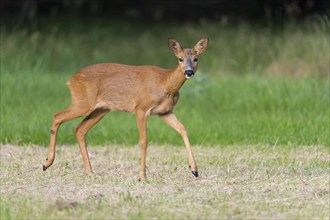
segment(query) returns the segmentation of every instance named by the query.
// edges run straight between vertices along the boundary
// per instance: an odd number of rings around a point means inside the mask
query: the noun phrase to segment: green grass
[[[30,146],[22,147],[10,145],[1,145],[0,179],[1,189],[0,219],[150,219],[154,218],[161,219],[328,219],[330,214],[329,167],[330,163],[328,147],[319,146],[300,146],[292,147],[282,146],[254,145],[217,147],[193,146],[201,176],[196,179],[189,170],[184,147],[152,145],[148,149],[147,170],[148,181],[144,183],[138,182],[139,149],[138,145],[130,146],[119,145],[101,146],[90,148],[91,162],[95,172],[93,176],[84,175],[83,168],[78,146],[58,146],[57,157],[53,165],[44,173],[41,168],[41,163],[47,153],[47,149],[39,146]]]
[[[328,82],[321,79],[300,79],[264,78],[249,77],[218,77],[217,83],[206,80],[199,82],[189,81],[187,87],[183,89],[181,99],[175,110],[178,117],[186,126],[193,144],[254,144],[258,143],[271,144],[300,144],[311,145],[316,144],[329,145],[329,104],[328,100],[329,94]],[[22,88],[18,88],[13,95],[11,90],[18,81],[6,80],[6,86],[1,97],[6,100],[6,105],[2,105],[2,142],[19,144],[30,143],[46,145],[48,141],[52,113],[59,111],[69,105],[70,101],[69,91],[62,80],[56,85],[57,79],[48,76],[32,79],[26,76],[21,84]],[[129,144],[137,144],[138,137],[134,115],[120,112],[111,112],[90,132],[89,139],[90,144],[99,144],[107,142],[113,142]],[[153,117],[148,121],[150,142],[181,144],[180,136],[166,125],[157,117]],[[78,123],[80,119],[65,124],[61,127],[59,135],[59,143],[76,143],[73,129]],[[198,74],[194,80],[198,81]]]
[[[50,21],[36,30],[16,29],[5,26],[1,26],[1,143],[29,144],[48,145],[52,114],[66,108],[70,103],[70,95],[66,83],[73,74],[84,66],[101,62],[116,62],[136,65],[149,64],[170,68],[175,65],[176,59],[167,47],[167,36],[174,36],[186,47],[190,47],[200,38],[207,35],[210,39],[209,50],[200,57],[199,69],[195,78],[187,82],[182,88],[180,100],[174,111],[186,127],[193,145],[238,144],[330,145],[329,134],[329,60],[328,41],[329,19],[320,19],[316,23],[289,24],[280,29],[242,24],[233,26],[217,23],[170,25],[155,25],[131,24],[121,21],[113,21],[107,22],[95,20],[94,24],[74,21],[70,23]],[[108,143],[137,144],[138,137],[134,115],[125,113],[111,112],[89,133],[88,142],[93,145]],[[181,138],[156,117],[152,117],[148,123],[149,141],[153,143],[178,145],[182,143]],[[80,119],[62,125],[57,142],[69,144],[76,143],[73,130]]]

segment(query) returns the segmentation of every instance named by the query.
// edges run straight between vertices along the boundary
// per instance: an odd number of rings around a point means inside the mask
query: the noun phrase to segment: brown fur
[[[134,66],[119,64],[105,63],[92,65],[84,68],[78,72],[69,80],[68,85],[70,89],[72,98],[72,104],[66,109],[58,113],[54,114],[51,132],[50,146],[48,156],[44,166],[44,170],[51,166],[55,158],[55,154],[56,138],[59,126],[64,122],[71,120],[78,117],[85,116],[85,119],[79,124],[75,130],[76,136],[80,147],[85,169],[88,173],[92,173],[92,169],[90,163],[86,146],[85,137],[87,133],[104,115],[113,110],[129,112],[134,112],[136,115],[140,138],[141,152],[141,165],[140,180],[146,179],[146,163],[147,133],[146,124],[147,118],[151,115],[158,115],[168,124],[178,131],[182,135],[187,151],[190,167],[196,177],[198,175],[197,168],[191,149],[186,131],[184,127],[176,118],[172,111],[179,98],[179,90],[187,79],[184,73],[187,68],[196,71],[197,67],[196,57],[204,51],[208,44],[208,39],[203,39],[198,42],[193,49],[183,49],[177,41],[173,39],[169,39],[169,47],[179,59],[182,59],[175,68],[168,70],[155,66]]]

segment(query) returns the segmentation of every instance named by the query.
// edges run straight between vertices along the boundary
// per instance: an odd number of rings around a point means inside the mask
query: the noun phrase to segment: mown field
[[[283,26],[263,25],[254,25],[246,23],[203,22],[199,24],[145,24],[116,21],[67,19],[42,21],[32,29],[1,25],[1,78],[0,83],[1,95],[0,131],[1,154],[1,219],[32,218],[48,219],[69,218],[200,218],[233,218],[237,219],[254,218],[312,218],[329,219],[329,169],[330,156],[329,61],[329,20],[325,18],[316,18],[302,23],[289,23]],[[70,103],[70,95],[66,83],[74,73],[83,67],[94,63],[111,62],[139,65],[156,65],[168,68],[175,67],[177,60],[167,47],[168,36],[177,38],[184,47],[192,47],[201,37],[208,36],[210,40],[209,48],[199,59],[199,68],[195,77],[183,86],[180,99],[174,111],[187,129],[202,177],[195,179],[189,172],[181,137],[156,117],[151,117],[147,125],[150,145],[147,162],[149,180],[145,183],[137,182],[139,157],[138,136],[134,114],[111,112],[89,132],[88,141],[92,164],[96,173],[93,177],[83,173],[81,158],[73,130],[81,119],[62,124],[58,137],[58,156],[52,168],[42,173],[42,163],[46,157],[52,114],[66,108]]]
[[[212,146],[213,147],[193,146],[199,166],[200,178],[195,178],[189,171],[183,147],[151,145],[149,149],[147,174],[149,179],[146,183],[138,182],[139,147],[115,145],[94,147],[90,149],[91,159],[95,174],[90,176],[84,174],[78,146],[60,146],[55,164],[44,173],[41,168],[41,163],[47,150],[39,146],[29,146],[21,147],[10,145],[1,145],[1,219],[169,219],[280,219],[329,219],[329,164],[330,160],[328,148],[320,146],[289,146],[246,145]]]

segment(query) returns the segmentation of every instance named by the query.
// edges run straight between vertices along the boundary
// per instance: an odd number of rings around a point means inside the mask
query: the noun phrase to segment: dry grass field
[[[47,153],[47,148],[38,146],[23,146],[1,145],[1,213],[1,219],[101,219],[149,219],[153,218],[160,219],[219,219],[223,218],[244,219],[329,219],[329,183],[329,170],[330,156],[328,147],[316,146],[268,146],[264,145],[246,146],[193,146],[201,176],[196,179],[189,171],[184,148],[176,146],[160,146],[151,144],[148,149],[147,166],[148,182],[138,182],[139,146],[102,146],[90,147],[91,161],[95,174],[91,176],[85,175],[78,146],[58,146],[57,157],[52,167],[44,173],[42,169],[42,163]]]

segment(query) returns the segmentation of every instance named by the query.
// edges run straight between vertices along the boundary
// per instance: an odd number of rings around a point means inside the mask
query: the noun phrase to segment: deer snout
[[[187,79],[188,79],[194,76],[194,74],[195,74],[193,70],[186,70],[184,73]]]

